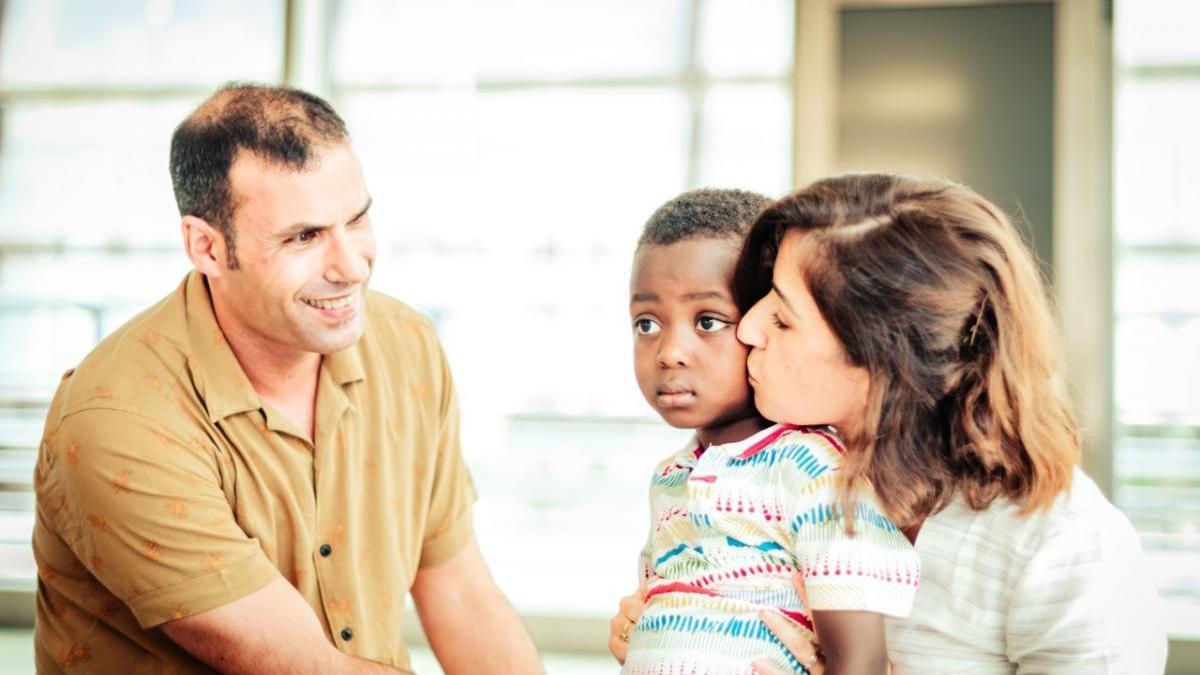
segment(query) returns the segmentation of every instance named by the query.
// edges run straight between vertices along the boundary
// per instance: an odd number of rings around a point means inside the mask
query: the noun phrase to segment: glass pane
[[[143,309],[167,294],[181,282],[184,276],[192,267],[180,243],[173,249],[160,252],[130,252],[117,254],[103,251],[56,254],[12,254],[6,255],[0,268],[0,298],[15,298],[32,304],[43,302],[53,305],[64,302],[88,308],[100,317],[99,335],[104,335],[118,327],[138,309]]]
[[[680,71],[686,57],[687,35],[683,18],[687,2],[683,0],[483,0],[475,6],[478,13],[478,72],[481,80],[528,80],[668,76]]]
[[[1200,42],[1197,38],[1197,28],[1200,24],[1200,4],[1194,0],[1118,0],[1114,5],[1116,28],[1114,32],[1115,50],[1118,62],[1126,65],[1177,64],[1200,61]]]
[[[1184,322],[1152,316],[1139,316],[1119,320],[1115,331],[1116,354],[1115,393],[1120,422],[1127,425],[1169,426],[1200,423],[1200,354],[1196,347],[1200,320],[1194,319]]]
[[[157,102],[132,101],[128,102],[13,106],[3,109],[3,134],[0,158],[0,242],[50,242],[80,245],[116,242],[135,247],[180,245],[179,220],[168,171],[169,141],[174,128],[190,111],[194,103],[181,101]]]
[[[1195,208],[1193,195],[1200,182],[1200,127],[1195,123],[1196,113],[1200,108],[1200,79],[1179,81],[1125,82],[1119,85],[1116,107],[1115,176],[1115,224],[1119,239],[1126,243],[1200,242],[1200,212]]]
[[[1197,290],[1200,285],[1200,254],[1192,255],[1149,252],[1144,253],[1125,251],[1119,257],[1117,268],[1116,307],[1118,314],[1122,316],[1175,314],[1200,316],[1200,295]]]
[[[470,458],[482,502],[486,499],[487,509],[476,509],[476,525],[481,547],[500,588],[524,611],[556,615],[608,617],[616,599],[629,593],[637,581],[637,557],[647,534],[646,485],[656,462],[682,447],[691,433],[671,428],[660,421],[646,424],[616,424],[591,421],[518,419],[506,422],[496,433],[497,450]],[[547,556],[547,541],[563,546],[586,546],[588,556]],[[533,486],[527,478],[533,475],[541,477]],[[514,490],[513,485],[529,485],[529,489]],[[581,533],[580,523],[587,523],[586,534]]]
[[[384,83],[407,84],[439,84],[449,82],[471,82],[474,78],[476,29],[474,4],[465,0],[347,0],[337,3],[337,12],[333,25],[331,50],[333,78],[341,84]]]
[[[97,335],[98,315],[93,309],[79,304],[64,303],[52,306],[14,301],[5,301],[0,304],[0,397],[6,400],[25,400],[48,401],[63,373],[74,366],[94,346]]]
[[[792,118],[788,91],[784,86],[724,85],[711,88],[704,98],[701,146],[700,181],[702,185],[743,188],[778,196],[788,191],[791,181],[790,171]]]
[[[10,0],[1,4],[3,33],[0,39],[0,80],[7,88],[12,86],[151,84],[212,84],[228,79],[276,80],[282,72],[284,2],[271,0],[110,0],[101,3],[90,0]]]
[[[707,75],[719,77],[740,76],[785,76],[790,70],[793,57],[793,2],[785,0],[761,0],[754,2],[739,0],[702,0],[700,4],[700,30],[698,55],[701,67]]]
[[[642,224],[655,207],[684,188],[687,151],[687,101],[681,92],[668,89],[557,89],[499,92],[479,96],[479,181],[472,200],[480,209],[475,222],[462,224],[475,229],[479,238],[498,247],[585,246],[631,251]]]
[[[475,93],[473,87],[347,95],[340,106],[374,200],[372,216],[383,250],[392,245],[413,246],[469,246],[475,239],[474,217],[470,216],[476,200],[464,198],[476,183],[477,137]]]

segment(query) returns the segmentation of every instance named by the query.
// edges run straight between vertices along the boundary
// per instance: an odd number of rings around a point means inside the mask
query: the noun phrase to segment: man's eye
[[[703,332],[716,332],[731,325],[731,323],[715,317],[701,317],[697,322],[697,328]]]
[[[635,320],[634,325],[635,332],[640,335],[651,335],[659,332],[660,328],[657,322],[646,318],[643,318]]]
[[[317,235],[317,231],[305,231],[300,233],[299,233],[292,237],[292,241],[295,243],[303,244],[311,242]]]

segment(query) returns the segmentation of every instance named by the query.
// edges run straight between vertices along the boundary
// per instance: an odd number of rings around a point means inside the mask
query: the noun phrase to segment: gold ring
[[[619,636],[622,641],[627,643],[629,640],[629,633],[631,629],[634,625],[632,622],[627,621],[624,628]]]

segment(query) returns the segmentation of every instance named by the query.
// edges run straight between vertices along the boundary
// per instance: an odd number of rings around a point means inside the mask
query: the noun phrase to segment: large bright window
[[[646,486],[652,466],[687,438],[654,418],[633,383],[627,273],[641,225],[659,204],[685,189],[702,185],[750,188],[778,196],[790,186],[792,18],[790,1],[661,0],[496,1],[478,3],[344,1],[338,4],[330,42],[333,99],[348,119],[388,242],[373,285],[417,306],[437,321],[456,374],[463,402],[466,451],[481,495],[475,517],[481,545],[499,583],[521,610],[535,614],[605,616],[634,583],[636,556],[648,528]]]
[[[1200,212],[1194,200],[1200,177],[1200,44],[1195,35],[1200,22],[1200,4],[1187,0],[1130,0],[1116,4],[1115,45],[1115,315],[1115,399],[1116,403],[1115,500],[1141,532],[1170,611],[1169,624],[1175,636],[1200,637],[1200,239]]]
[[[186,271],[166,162],[173,127],[220,82],[233,79],[275,82],[308,66],[316,86],[346,118],[372,194],[381,250],[373,286],[410,303],[438,323],[463,401],[465,449],[480,495],[475,517],[481,545],[502,588],[525,613],[602,617],[633,584],[637,552],[646,533],[648,471],[687,437],[655,419],[633,384],[627,290],[629,262],[641,225],[657,205],[685,189],[703,185],[745,187],[777,196],[790,188],[792,15],[790,0],[545,0],[343,0],[330,2],[133,0],[114,2],[9,0],[0,25],[0,458],[0,585],[32,588],[30,474],[48,402],[60,377],[104,335],[173,288]]]
[[[283,73],[284,5],[276,0],[221,0],[198,2],[163,0],[122,0],[117,2],[12,0],[0,4],[0,241],[0,590],[32,588],[34,569],[28,542],[33,524],[31,474],[48,403],[60,376],[90,350],[97,340],[176,285],[190,266],[182,252],[178,221],[166,167],[170,132],[197,101],[225,79],[276,80]],[[239,50],[213,49],[213,44],[240,44]]]

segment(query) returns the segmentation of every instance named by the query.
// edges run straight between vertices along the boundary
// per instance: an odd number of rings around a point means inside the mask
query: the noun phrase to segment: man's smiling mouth
[[[356,298],[357,294],[356,292],[340,298],[327,299],[301,298],[302,302],[312,307],[320,309],[331,310],[343,309],[351,305]]]

